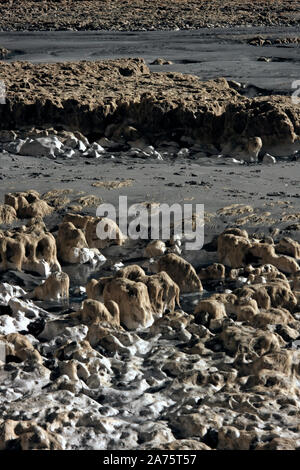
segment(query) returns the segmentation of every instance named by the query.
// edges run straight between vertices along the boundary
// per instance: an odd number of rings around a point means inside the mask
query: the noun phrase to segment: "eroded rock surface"
[[[96,226],[99,218],[58,209],[54,223],[49,217],[30,219],[27,226],[22,226],[18,214],[20,195],[9,196],[16,215],[11,227],[3,229],[0,236],[2,270],[0,282],[0,449],[135,449],[198,450],[300,449],[299,421],[300,295],[299,241],[274,230],[273,236],[260,235],[244,228],[228,228],[214,238],[200,260],[209,256],[213,262],[195,263],[198,253],[189,254],[175,236],[166,241],[126,240],[116,226],[117,239],[108,238],[101,249],[105,256],[100,265],[92,263],[84,266],[80,257],[73,257],[77,250],[93,250],[99,254]],[[242,218],[256,214],[250,205],[234,204],[220,209],[218,217]],[[50,191],[42,197],[29,190],[26,197],[46,201],[50,208],[61,207],[57,199],[69,193]],[[86,268],[89,274],[85,288],[81,281],[80,272]]]
[[[241,95],[223,78],[203,82],[195,76],[176,73],[156,73],[149,70],[142,58],[109,61],[44,64],[31,64],[26,62],[0,63],[0,72],[6,79],[6,104],[0,106],[0,125],[2,129],[17,129],[25,125],[62,127],[67,130],[80,131],[87,135],[94,134],[107,137],[117,131],[129,139],[134,142],[140,134],[155,140],[171,139],[175,132],[190,137],[203,144],[220,146],[222,152],[250,162],[257,160],[259,152],[269,152],[276,155],[289,155],[299,148],[300,110],[288,96],[264,96],[251,99]],[[60,154],[62,144],[55,136],[41,137],[15,143],[19,152],[53,156]],[[71,156],[81,149],[88,156],[99,158],[104,149],[97,143],[88,150],[83,141],[76,150],[78,142],[65,140],[69,148],[67,155]],[[67,80],[70,87],[63,86]],[[16,75],[21,78],[16,82]]]
[[[10,269],[25,270],[36,272],[47,277],[51,271],[60,271],[60,265],[57,259],[57,251],[56,242],[54,236],[49,232],[41,221],[37,222],[33,218],[28,226],[23,226],[10,230],[0,230],[0,270],[3,271]]]
[[[97,300],[104,300],[105,305],[112,301],[117,304],[120,312],[120,320],[127,328],[132,329],[149,326],[153,323],[155,316],[161,316],[167,310],[174,311],[176,303],[179,306],[179,296],[180,290],[178,286],[167,273],[163,271],[153,275],[147,276],[140,266],[131,265],[118,271],[115,277],[100,278],[98,281],[94,279],[90,281],[86,288],[88,297]]]
[[[272,2],[265,0],[258,2],[252,1],[242,4],[237,0],[230,0],[224,5],[220,0],[187,2],[180,0],[171,1],[165,0],[154,0],[149,3],[145,0],[134,0],[129,3],[118,0],[113,2],[107,0],[103,1],[98,1],[85,0],[79,3],[75,1],[52,0],[45,3],[27,0],[21,4],[13,3],[7,8],[8,0],[3,0],[0,8],[1,28],[5,30],[42,30],[46,29],[57,30],[123,30],[184,29],[191,29],[216,26],[243,25],[275,25],[298,24],[298,4],[296,0],[276,0]]]
[[[16,211],[17,217],[22,219],[29,218],[41,217],[42,218],[52,213],[53,212],[53,208],[49,206],[47,202],[40,198],[40,194],[36,191],[31,190],[27,192],[9,193],[5,195],[5,205],[9,205]]]

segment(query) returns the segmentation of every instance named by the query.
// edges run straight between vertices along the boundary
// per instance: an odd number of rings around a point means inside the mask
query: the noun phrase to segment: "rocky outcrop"
[[[283,257],[297,264],[299,247],[296,239],[267,236],[250,236],[245,230],[229,229],[219,236],[219,252],[225,259],[221,263],[199,264],[196,271],[186,259],[173,253],[160,253],[152,259],[142,258],[147,241],[139,241],[120,248],[112,246],[107,248],[108,263],[100,268],[105,277],[90,280],[85,288],[76,283],[99,273],[98,266],[66,266],[64,270],[70,274],[70,304],[56,302],[69,294],[69,277],[55,266],[43,283],[34,275],[15,271],[2,272],[0,287],[0,450],[111,449],[124,448],[138,450],[210,450],[299,449],[299,389],[300,271],[282,272],[272,264],[260,264],[264,257]],[[49,253],[54,253],[55,241],[41,220],[34,219],[28,226],[0,232],[0,240],[19,241],[22,257],[32,253],[26,245],[49,234]],[[73,215],[60,224],[61,249],[71,250],[77,243],[84,242],[90,251],[86,239],[86,226],[95,218]],[[212,251],[209,259],[215,261],[217,253]],[[174,240],[164,243],[168,251]],[[201,292],[201,277],[206,290]],[[155,266],[156,274],[147,273]],[[228,267],[228,260],[238,267]],[[217,248],[214,240],[209,249]],[[46,300],[41,306],[37,299]],[[138,264],[128,264],[135,259]]]
[[[189,136],[201,143],[217,145],[224,148],[224,152],[237,156],[248,161],[255,160],[259,151],[269,152],[273,155],[290,154],[299,143],[300,110],[288,97],[281,96],[261,97],[250,99],[241,95],[222,78],[204,82],[195,76],[176,73],[151,73],[143,59],[137,59],[121,59],[113,61],[46,64],[32,64],[24,62],[0,63],[0,74],[6,77],[6,104],[0,106],[0,128],[5,129],[15,129],[23,126],[24,122],[35,127],[47,125],[82,132],[86,135],[97,134],[101,137],[105,135],[113,124],[120,128],[125,125],[136,129],[138,134],[155,139],[171,138],[175,134]],[[65,88],[66,79],[73,86]],[[16,82],[16,75],[21,79]]]
[[[174,311],[176,304],[179,305],[179,295],[180,291],[178,286],[165,271],[153,275],[147,276],[141,267],[137,265],[130,265],[118,271],[115,277],[100,278],[98,281],[94,279],[89,282],[86,288],[87,296],[93,299],[99,300],[103,300],[106,306],[108,302],[113,301],[118,305],[120,312],[120,320],[128,329],[133,329],[139,326],[144,326],[152,324],[155,317],[160,316],[167,310]]]
[[[120,321],[130,329],[135,329],[141,326],[144,327],[150,326],[154,320],[153,315],[153,311],[148,293],[147,286],[141,282],[136,282],[126,278],[115,278],[106,284],[103,290],[103,294],[104,304],[108,301],[112,301],[116,302],[120,310]]]
[[[26,270],[35,272],[46,277],[53,271],[60,271],[60,265],[57,259],[57,252],[55,239],[51,233],[47,232],[44,224],[40,221],[33,220],[28,226],[5,231],[0,231],[0,271],[4,271],[9,269]]]
[[[158,259],[154,266],[157,272],[165,271],[173,280],[179,287],[181,293],[185,293],[198,292],[203,289],[202,284],[193,266],[184,259],[174,253],[170,253]]]
[[[217,280],[224,279],[225,277],[225,267],[223,264],[217,263],[213,263],[213,264],[201,269],[198,273],[198,276],[200,280]]]
[[[84,234],[81,230],[76,228],[71,222],[63,222],[59,227],[57,238],[57,246],[59,258],[64,262],[69,263],[76,263],[80,262],[80,256],[84,249],[88,250],[88,245],[85,238]]]
[[[28,421],[24,422],[10,419],[0,422],[0,450],[63,450],[62,439],[54,433],[47,431],[33,421]]]
[[[122,233],[117,224],[112,220],[108,218],[103,217],[101,218],[93,218],[88,220],[85,231],[87,242],[90,248],[103,249],[108,247],[112,245],[124,245],[126,238]],[[101,223],[101,234],[99,231],[99,226]]]
[[[244,287],[239,288],[228,294],[223,293],[219,294],[215,293],[205,300],[201,300],[194,309],[195,321],[212,329],[217,329],[221,327],[224,318],[234,318],[239,322],[243,322],[256,328],[265,328],[269,325],[288,325],[295,330],[295,339],[297,336],[296,331],[299,326],[292,314],[298,309],[298,296],[296,290],[292,291],[291,284],[287,281],[279,278],[268,281],[250,283],[252,282],[245,283]],[[284,335],[293,338],[293,331],[288,330]]]
[[[62,222],[59,227],[57,238],[57,242],[58,256],[64,263],[75,264],[77,263],[82,264],[89,262],[95,263],[105,259],[97,248],[89,247],[87,240],[83,231],[70,222]]]
[[[47,202],[41,199],[40,200],[40,195],[37,191],[31,190],[27,192],[9,193],[5,195],[5,204],[11,206],[15,210],[18,217],[22,219],[25,218],[45,217],[53,212],[53,208],[49,206]]]
[[[147,287],[153,310],[154,310],[155,314],[161,316],[167,310],[173,312],[176,305],[180,306],[179,296],[180,292],[179,287],[166,272],[163,271],[156,274],[149,276],[145,276],[139,280],[145,283]]]
[[[127,239],[122,233],[117,224],[111,219],[103,217],[82,216],[75,214],[67,214],[64,218],[63,223],[59,226],[58,242],[62,255],[65,258],[66,262],[79,262],[74,260],[74,249],[76,249],[75,258],[79,258],[78,250],[82,250],[88,248],[98,254],[99,250],[106,248],[112,245],[123,245]],[[99,233],[98,224],[101,224],[101,229]],[[66,246],[70,244],[70,248]]]
[[[120,325],[120,315],[119,308],[117,303],[111,300],[107,301],[105,305],[99,301],[91,299],[86,299],[83,303],[82,307],[75,316],[79,317],[82,323],[89,325],[108,323],[109,325],[118,326]]]
[[[4,344],[5,348],[6,362],[9,358],[11,362],[14,359],[18,361],[35,361],[41,364],[43,361],[41,356],[38,351],[34,348],[32,344],[24,335],[17,333],[14,333],[3,336],[2,334],[0,337],[0,341]]]
[[[220,262],[230,267],[235,268],[246,266],[250,263],[257,264],[271,264],[280,271],[291,274],[299,271],[300,267],[296,259],[290,256],[279,254],[283,252],[287,253],[298,258],[299,254],[299,244],[285,239],[277,244],[273,245],[256,239],[253,240],[249,239],[247,232],[240,229],[227,229],[218,238],[218,253]]]
[[[250,286],[246,286],[234,292],[240,297],[252,298],[256,301],[259,308],[268,309],[272,307],[280,307],[287,308],[292,311],[297,305],[297,299],[292,291],[289,283],[284,281],[279,280],[277,281],[273,281],[261,284],[254,284]]]
[[[32,298],[40,300],[61,300],[69,298],[69,291],[70,281],[69,277],[66,273],[60,272],[55,272],[50,275],[43,284],[35,288],[31,296]]]
[[[210,300],[204,300],[199,302],[194,311],[195,321],[204,325],[210,325],[211,320],[219,320],[226,317],[226,310],[224,304],[215,300],[208,299]]]
[[[277,253],[281,253],[292,257],[298,259],[300,259],[300,244],[296,241],[288,237],[284,237],[286,238],[282,238],[276,246],[275,248],[277,252]]]

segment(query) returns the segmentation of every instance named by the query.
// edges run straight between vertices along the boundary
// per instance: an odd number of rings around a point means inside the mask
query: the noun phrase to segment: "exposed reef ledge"
[[[0,129],[18,129],[27,126],[50,126],[74,131],[79,130],[86,135],[94,134],[101,136],[108,133],[115,124],[119,127],[123,125],[134,127],[140,133],[155,140],[168,137],[173,139],[182,136],[189,136],[201,143],[212,144],[230,153],[230,147],[242,146],[251,153],[251,137],[261,138],[264,151],[279,155],[289,154],[300,147],[300,106],[292,103],[291,97],[281,96],[258,97],[251,99],[243,96],[238,92],[239,84],[220,78],[203,82],[196,76],[177,73],[152,73],[142,58],[90,62],[86,61],[69,63],[33,64],[26,62],[0,62],[0,78],[6,82],[6,103],[0,106]]]

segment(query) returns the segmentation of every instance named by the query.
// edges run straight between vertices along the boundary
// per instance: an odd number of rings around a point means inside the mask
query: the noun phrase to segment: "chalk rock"
[[[19,319],[23,316],[30,319],[35,319],[47,315],[46,311],[39,307],[29,300],[23,300],[13,297],[9,300],[8,305],[11,310],[11,316]]]
[[[167,310],[174,311],[176,304],[180,306],[179,299],[179,287],[166,272],[161,272],[147,277],[141,267],[137,265],[130,265],[117,271],[115,278],[111,277],[101,278],[97,281],[94,279],[87,284],[86,289],[88,297],[98,300],[109,300],[108,292],[110,289],[110,284],[114,284],[114,280],[120,279],[129,280],[137,285],[143,283],[147,289],[147,295],[145,299],[147,307],[150,305],[151,313],[156,316],[160,316]],[[111,298],[119,304],[120,312],[122,311],[122,307],[116,297]],[[140,289],[144,292],[144,287]],[[131,300],[135,303],[135,298]],[[122,312],[121,314],[121,321],[122,319]],[[129,290],[130,285],[128,285]]]
[[[209,325],[210,320],[218,320],[226,317],[226,312],[224,304],[215,300],[203,300],[199,302],[194,311],[195,319],[197,323],[204,324],[208,323]]]
[[[66,214],[63,220],[63,224],[65,222],[71,222],[75,227],[85,231],[86,227],[88,222],[94,220],[94,217],[90,216],[83,216],[79,214],[67,213],[69,214]]]
[[[296,307],[297,303],[297,299],[293,292],[292,292],[290,284],[288,282],[280,280],[276,280],[261,284],[256,284],[249,286],[244,287],[234,292],[240,297],[244,297],[253,298],[257,303],[258,307],[268,310],[272,307],[276,308],[278,307],[287,308],[288,310],[292,310]]]
[[[136,278],[135,280],[144,283],[147,287],[149,297],[154,314],[160,316],[167,310],[173,312],[175,308],[176,304],[180,306],[179,296],[180,290],[178,286],[171,278],[167,273],[162,271],[156,274],[148,276],[144,275]],[[117,272],[117,276],[122,275],[122,270]]]
[[[78,150],[81,152],[85,152],[87,148],[86,143],[85,143],[81,140],[79,140],[78,143]]]
[[[280,240],[275,246],[275,250],[277,253],[281,253],[292,257],[298,259],[300,259],[300,243],[288,237],[287,237],[280,239]]]
[[[31,320],[27,318],[23,315],[19,314],[15,316],[17,317],[13,317],[10,315],[1,315],[0,318],[0,335],[8,335],[8,334],[20,332],[26,330],[28,326],[31,322]]]

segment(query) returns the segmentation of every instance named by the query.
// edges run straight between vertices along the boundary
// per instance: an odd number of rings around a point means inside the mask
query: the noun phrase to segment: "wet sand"
[[[83,158],[74,160],[62,159],[52,160],[45,157],[38,158],[2,154],[0,162],[0,176],[1,180],[0,197],[2,201],[5,193],[33,189],[41,193],[55,189],[70,189],[99,197],[104,201],[118,206],[119,195],[128,196],[128,205],[142,202],[179,203],[204,204],[206,212],[215,214],[212,225],[208,223],[205,231],[206,241],[210,241],[212,237],[231,224],[230,220],[220,219],[216,214],[217,210],[232,204],[251,204],[260,213],[271,212],[271,217],[265,217],[257,224],[246,223],[245,228],[253,231],[270,232],[277,227],[284,227],[299,222],[300,194],[299,161],[279,161],[274,165],[257,164],[243,165],[232,163],[230,158],[203,158],[196,161],[181,158],[164,161],[140,161],[119,155],[113,160],[102,158],[95,159]],[[93,186],[96,182],[107,181],[128,180],[133,179],[132,186],[111,190]],[[282,210],[295,215],[291,220],[281,224]],[[84,209],[83,213],[95,215],[96,207]],[[295,231],[292,236],[299,238],[299,232]],[[109,151],[108,156],[114,154]]]

